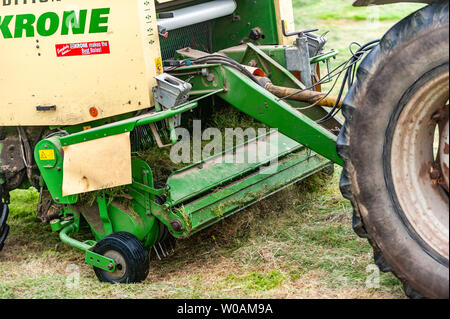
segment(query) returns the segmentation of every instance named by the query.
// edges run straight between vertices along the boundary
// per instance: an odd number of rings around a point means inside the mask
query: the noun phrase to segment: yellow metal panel
[[[285,21],[287,30],[291,31],[291,32],[295,30],[295,24],[294,17],[292,0],[275,0],[275,5],[277,17],[278,33],[280,41],[279,45],[289,45],[293,43],[293,39],[285,38],[282,32],[282,26],[281,21],[283,20]]]
[[[63,196],[74,195],[103,189],[132,184],[131,157],[130,132],[87,142],[71,145],[63,148],[64,152],[63,179]]]
[[[156,84],[154,77],[161,69],[160,50],[154,1],[148,0],[59,0],[45,2],[19,1],[17,5],[10,1],[0,3],[0,21],[7,25],[12,38],[0,30],[0,126],[27,125],[72,125],[125,113],[150,107],[152,98],[151,88]],[[103,54],[80,55],[81,49],[66,50],[73,44],[85,44],[93,41],[104,48],[92,47],[92,52],[100,49]],[[86,23],[83,33],[72,34],[72,26],[81,27],[82,23],[72,25],[71,21],[81,22],[80,15],[87,9]],[[64,20],[69,30],[68,35],[63,35],[64,13],[73,11],[75,19]],[[55,21],[59,22],[57,31],[48,35],[38,32],[38,24],[48,30],[55,26]],[[94,10],[109,8],[109,13],[101,15],[101,23],[94,21]],[[16,24],[20,23],[31,24],[20,33]],[[36,106],[43,106],[45,110],[37,111]],[[35,20],[32,24],[27,19]]]

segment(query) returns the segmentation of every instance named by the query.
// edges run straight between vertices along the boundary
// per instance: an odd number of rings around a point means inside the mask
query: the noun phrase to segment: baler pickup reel
[[[36,147],[35,156],[43,178],[55,202],[64,206],[62,219],[52,221],[53,230],[61,230],[61,240],[86,252],[86,262],[108,272],[113,272],[116,266],[112,261],[95,255],[93,242],[79,243],[68,236],[78,230],[81,216],[89,223],[97,240],[101,240],[119,231],[131,232],[148,247],[153,247],[158,258],[169,255],[174,243],[167,238],[185,238],[250,205],[304,178],[340,161],[335,148],[336,136],[328,130],[340,126],[335,119],[328,128],[318,124],[307,115],[323,118],[328,113],[322,106],[332,107],[336,102],[324,94],[307,89],[295,76],[266,54],[263,49],[250,44],[246,47],[231,49],[235,55],[241,49],[242,61],[259,61],[252,67],[247,63],[239,63],[226,56],[227,51],[212,55],[191,49],[179,50],[179,66],[168,66],[165,73],[156,77],[158,85],[154,88],[155,108],[142,115],[68,135],[57,134],[40,142]],[[165,180],[156,181],[151,166],[138,156],[131,156],[130,133],[142,128],[150,131],[158,142],[158,148],[178,144],[177,130],[182,124],[182,119],[209,101],[213,96],[228,103],[238,111],[272,128],[243,140],[239,144],[211,156],[201,157],[189,165],[175,171]],[[315,103],[317,107],[308,109],[314,113],[303,114],[281,99],[292,92],[290,99],[295,103]],[[168,128],[170,143],[164,145],[156,129],[157,125]],[[79,199],[88,192],[96,193],[90,206]],[[243,162],[227,162],[226,158],[243,158]],[[112,170],[104,169],[104,161],[110,162]],[[290,85],[292,88],[273,85],[273,81],[281,85]],[[257,156],[262,149],[267,151],[261,156]]]

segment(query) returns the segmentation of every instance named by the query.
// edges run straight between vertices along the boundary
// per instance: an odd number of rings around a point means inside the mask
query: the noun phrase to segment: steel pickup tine
[[[158,243],[159,246],[161,250],[161,254],[162,253],[164,257],[167,257],[167,255],[162,246],[161,247],[161,243]]]
[[[156,246],[153,246],[153,248],[156,254],[158,259],[161,260],[161,258],[157,250]]]

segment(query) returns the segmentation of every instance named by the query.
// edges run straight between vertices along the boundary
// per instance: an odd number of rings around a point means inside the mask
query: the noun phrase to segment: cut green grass
[[[351,208],[347,201],[343,200],[338,190],[339,170],[331,180],[327,175],[319,174],[272,197],[186,240],[180,241],[174,255],[162,261],[152,258],[150,275],[144,283],[138,285],[122,286],[102,284],[97,281],[91,267],[84,264],[84,253],[58,243],[58,235],[33,219],[35,213],[31,208],[36,202],[36,193],[32,191],[16,191],[12,193],[13,204],[20,199],[21,205],[11,205],[11,233],[4,251],[0,255],[0,298],[233,298],[396,298],[403,297],[400,283],[390,274],[380,274],[380,289],[366,288],[366,281],[371,272],[366,268],[373,264],[371,248],[366,241],[358,238],[351,229]],[[77,270],[75,280],[79,274],[79,286],[68,288],[67,283],[74,276],[73,269]],[[80,236],[90,237],[87,228]]]
[[[306,25],[315,22],[315,20],[341,19],[359,21],[377,20],[380,21],[397,21],[405,17],[405,13],[410,13],[423,7],[423,4],[413,4],[409,3],[391,4],[382,6],[360,7],[352,7],[353,0],[293,0],[293,4],[297,14],[295,16],[297,25]]]

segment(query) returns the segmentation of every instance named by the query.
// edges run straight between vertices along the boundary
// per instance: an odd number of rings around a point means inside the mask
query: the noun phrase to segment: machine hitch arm
[[[336,136],[306,116],[297,111],[284,101],[280,100],[274,95],[265,89],[238,72],[228,67],[223,66],[227,91],[219,94],[219,96],[239,110],[245,113],[259,121],[273,128],[277,129],[283,134],[289,137],[339,165],[343,165],[342,159],[338,156],[336,148]]]

